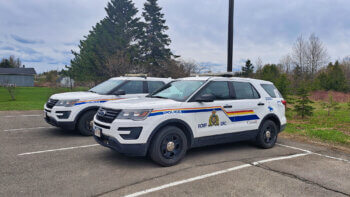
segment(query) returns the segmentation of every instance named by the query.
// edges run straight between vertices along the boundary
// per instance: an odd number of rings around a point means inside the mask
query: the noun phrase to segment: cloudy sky
[[[250,58],[254,63],[260,57],[264,63],[278,62],[282,56],[290,52],[293,43],[298,35],[308,36],[314,32],[324,43],[328,50],[331,60],[340,59],[350,54],[350,0],[344,0],[247,0],[235,0],[234,61],[235,69],[240,69],[246,59]],[[109,0],[0,0],[0,58],[14,55],[21,58],[26,67],[34,67],[39,72],[62,68],[65,64],[69,65],[72,56],[70,50],[77,50],[78,43],[99,20],[105,17],[104,8]],[[212,70],[225,72],[227,40],[227,22],[228,0],[159,0],[170,28],[168,32],[172,40],[171,49],[185,60],[195,61],[204,65],[211,65]],[[142,10],[143,0],[134,0],[138,9]]]

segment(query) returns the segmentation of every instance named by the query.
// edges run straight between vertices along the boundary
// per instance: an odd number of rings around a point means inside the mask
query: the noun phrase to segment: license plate
[[[102,129],[98,128],[95,127],[94,132],[95,136],[100,137],[101,137]]]

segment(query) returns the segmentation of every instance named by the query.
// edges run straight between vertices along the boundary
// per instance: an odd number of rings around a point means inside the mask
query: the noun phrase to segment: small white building
[[[74,79],[73,79],[69,77],[63,76],[65,77],[59,77],[58,82],[59,86],[62,87],[74,87]]]

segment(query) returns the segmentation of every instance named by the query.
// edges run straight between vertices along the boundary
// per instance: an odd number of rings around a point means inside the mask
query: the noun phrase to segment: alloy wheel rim
[[[264,132],[263,136],[264,138],[264,142],[266,143],[270,143],[274,141],[276,136],[275,137],[275,132],[273,128],[271,127],[267,127]]]
[[[162,156],[167,159],[173,159],[177,157],[181,152],[182,148],[182,143],[183,143],[180,136],[176,134],[169,134],[163,138],[160,148]]]

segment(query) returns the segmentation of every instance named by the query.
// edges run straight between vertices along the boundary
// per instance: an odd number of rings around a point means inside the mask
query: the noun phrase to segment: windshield
[[[178,101],[183,101],[187,100],[189,96],[190,96],[200,87],[206,82],[204,81],[187,81],[183,80],[185,81],[175,81],[168,84],[158,91],[151,95],[151,97],[155,97],[171,99]]]
[[[124,80],[108,80],[96,86],[89,90],[90,92],[94,92],[100,94],[107,94],[109,93],[118,86],[124,82]]]

